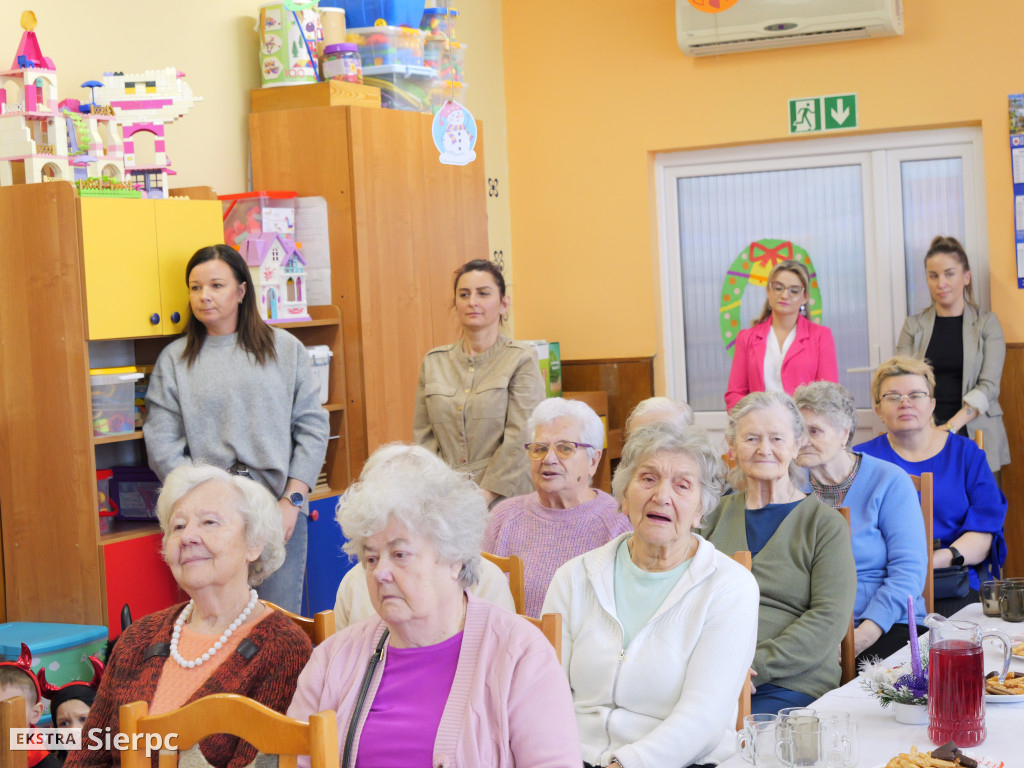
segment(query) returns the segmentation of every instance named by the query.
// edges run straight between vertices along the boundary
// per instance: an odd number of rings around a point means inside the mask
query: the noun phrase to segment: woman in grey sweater
[[[285,565],[261,586],[260,597],[299,613],[306,555],[306,526],[296,524],[300,511],[308,515],[308,497],[324,462],[329,431],[327,414],[319,403],[319,391],[305,347],[290,333],[266,325],[258,310],[258,299],[246,263],[234,248],[219,244],[197,250],[185,268],[191,308],[185,335],[168,345],[157,359],[147,392],[148,413],[143,429],[150,465],[162,480],[177,466],[188,461],[204,462],[256,479],[276,496],[282,516],[287,542]]]

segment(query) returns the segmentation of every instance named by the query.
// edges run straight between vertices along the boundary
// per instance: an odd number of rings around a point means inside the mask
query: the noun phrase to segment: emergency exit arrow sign
[[[857,128],[857,107],[855,94],[846,94],[844,95],[823,97],[825,121],[825,130]]]
[[[854,129],[858,127],[857,94],[850,93],[825,96],[807,97],[789,100],[789,130],[790,134],[815,133],[829,131]]]

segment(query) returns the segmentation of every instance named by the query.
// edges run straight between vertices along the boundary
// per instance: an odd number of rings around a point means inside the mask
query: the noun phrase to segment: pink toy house
[[[93,104],[82,105],[78,99],[65,99],[59,102],[66,125],[69,161],[75,180],[90,178],[105,178],[117,182],[124,181],[123,144],[111,109]]]
[[[255,288],[260,298],[260,310],[265,319],[280,322],[309,321],[305,296],[305,262],[295,242],[287,235],[277,232],[265,232],[258,235],[249,237],[241,243],[240,252],[249,267]]]
[[[11,67],[0,73],[0,185],[6,185],[70,179],[66,130],[57,104],[57,74],[54,62],[43,54],[34,30],[37,21],[32,11],[22,13],[21,25],[24,30]]]

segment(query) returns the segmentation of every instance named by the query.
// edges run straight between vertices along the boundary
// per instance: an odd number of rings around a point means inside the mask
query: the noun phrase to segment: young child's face
[[[71,699],[61,704],[58,709],[56,715],[53,719],[55,727],[60,728],[75,728],[79,729],[83,728],[90,710],[90,706],[84,702],[78,699]]]
[[[44,708],[43,702],[39,701],[32,703],[34,695],[30,697],[26,696],[23,688],[17,685],[7,685],[0,688],[0,700],[21,696],[26,702],[26,716],[27,722],[30,726],[36,724],[42,715]]]

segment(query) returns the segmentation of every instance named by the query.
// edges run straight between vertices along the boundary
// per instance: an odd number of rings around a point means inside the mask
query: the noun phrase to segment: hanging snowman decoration
[[[477,131],[475,121],[470,112],[462,105],[449,99],[435,115],[432,126],[432,134],[435,145],[440,153],[440,162],[449,165],[465,165],[476,159],[475,146],[477,139]]]

